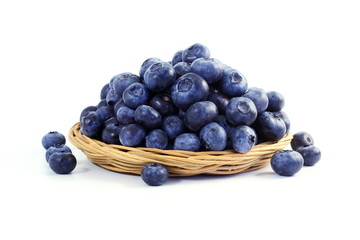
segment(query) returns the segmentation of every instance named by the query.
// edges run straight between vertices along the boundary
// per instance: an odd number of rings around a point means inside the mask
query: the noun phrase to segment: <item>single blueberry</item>
[[[84,109],[82,111],[80,115],[80,121],[82,117],[86,115],[90,112],[98,110],[97,109],[97,107],[95,106],[89,106]]]
[[[199,135],[201,142],[202,143],[206,150],[215,151],[220,151],[224,150],[227,144],[227,136],[226,132],[223,127],[221,127],[218,123],[214,122],[212,122],[205,125],[205,126],[201,128]]]
[[[101,90],[100,95],[100,99],[102,100],[106,99],[107,94],[110,88],[109,83],[108,83],[104,85]]]
[[[135,122],[136,122],[143,125],[145,128],[150,129],[154,129],[160,127],[162,121],[162,117],[161,116],[155,109],[150,106],[146,105],[141,105],[135,110],[134,115]]]
[[[248,84],[247,80],[243,75],[243,74],[238,71],[234,69],[228,69],[224,71],[223,77],[219,80],[218,85],[218,89],[223,93],[229,97],[239,97],[243,95],[246,92],[248,88]]]
[[[169,176],[168,170],[162,165],[158,163],[151,163],[144,166],[144,167],[141,172],[141,177],[144,182],[150,186],[160,186],[164,184],[168,178]]]
[[[222,78],[224,73],[224,69],[223,65],[219,60],[211,58],[212,59],[209,59],[199,58],[192,62],[190,72],[192,72],[202,77],[209,85],[217,82]]]
[[[267,106],[267,111],[273,112],[277,112],[281,111],[284,106],[285,102],[283,95],[278,92],[274,91],[269,91],[271,92],[267,92],[267,94],[269,101],[268,108]]]
[[[314,141],[312,137],[309,133],[302,131],[301,132],[297,132],[297,133],[293,135],[293,139],[291,141],[291,145],[292,149],[296,151],[298,148],[303,147],[309,146],[314,144]]]
[[[145,139],[145,143],[146,147],[150,148],[167,149],[168,145],[168,137],[166,133],[163,130],[159,129],[155,129],[151,131],[150,131],[146,137]]]
[[[300,153],[297,152],[292,150],[283,150],[276,152],[272,157],[270,162],[271,166],[275,173],[276,173],[281,176],[291,176],[297,173],[302,167],[304,163],[304,160]]]
[[[150,95],[149,91],[145,86],[144,84],[138,83],[133,83],[125,89],[123,93],[122,98],[126,106],[130,108],[135,109],[139,106],[144,104],[148,104]]]
[[[178,62],[178,63],[174,65],[174,70],[175,68],[176,75],[178,78],[190,72],[191,64],[186,62]]]
[[[239,125],[232,130],[230,138],[231,140],[232,146],[234,150],[240,153],[244,153],[248,152],[253,148],[257,141],[257,136],[255,131],[251,127],[244,125]]]
[[[98,114],[102,122],[104,122],[110,118],[115,116],[113,107],[108,106],[105,106],[98,108],[96,111]]]
[[[304,160],[304,166],[312,166],[316,164],[320,159],[321,157],[321,153],[320,149],[313,145],[309,145],[309,146],[298,147],[296,151],[300,153],[302,156]]]
[[[123,125],[127,125],[133,123],[135,123],[134,114],[135,111],[134,110],[129,108],[125,106],[119,108],[116,114],[117,119],[119,123],[119,124]]]
[[[257,111],[258,115],[259,114],[263,112],[267,109],[269,101],[266,93],[263,89],[252,87],[253,88],[249,88],[248,91],[241,97],[246,97],[253,101],[256,107]]]
[[[122,145],[131,147],[140,146],[143,142],[145,138],[146,134],[146,129],[145,131],[144,127],[139,124],[128,124],[130,125],[123,126],[121,130],[120,129],[119,139]]]
[[[204,58],[206,59],[210,57],[210,53],[209,49],[205,46],[199,43],[196,43],[187,48],[182,52],[182,61],[191,63],[195,60],[199,58]]]
[[[182,61],[182,56],[183,50],[180,50],[178,51],[174,54],[172,59],[171,64],[174,66],[178,63]]]
[[[216,89],[212,88],[210,88],[209,93],[207,100],[210,101],[211,101],[216,105],[218,109],[220,114],[225,114],[226,110],[226,108],[229,102],[229,98]]]
[[[147,88],[153,92],[161,92],[165,90],[173,84],[173,83],[176,79],[176,75],[174,67],[170,64],[166,62],[159,62],[152,64],[145,73],[144,76],[144,83]]]
[[[108,124],[103,128],[101,136],[102,142],[109,144],[120,144],[119,135],[122,128],[122,126],[118,124]]]
[[[197,102],[191,105],[186,112],[184,120],[184,123],[187,128],[192,131],[197,131],[201,129],[206,124],[214,121],[218,114],[218,111],[216,106],[213,102],[209,101],[200,101],[202,102]]]
[[[99,133],[102,128],[103,122],[97,112],[93,111],[94,112],[90,112],[81,119],[80,124],[80,131],[85,135],[91,138],[94,138]]]
[[[162,122],[162,128],[167,135],[170,140],[174,140],[177,136],[183,133],[185,129],[185,127],[182,120],[176,115],[171,115],[166,117],[165,117]]]
[[[231,98],[227,106],[226,111],[226,117],[229,123],[235,126],[238,125],[246,125],[250,126],[256,120],[257,116],[257,112],[256,107],[252,100],[249,99],[244,97],[233,97],[235,98]]]
[[[195,152],[200,150],[201,143],[200,140],[196,134],[190,133],[184,133],[179,135],[175,138],[174,143],[173,149],[176,150],[195,151]]]
[[[286,131],[286,126],[284,122],[281,118],[276,116],[275,114],[271,112],[265,111],[259,115],[255,123],[255,125],[256,131],[262,140],[267,141],[275,141],[279,140],[285,135]]]
[[[59,144],[61,145],[57,145],[49,147],[46,151],[46,154],[45,156],[47,163],[49,159],[52,154],[56,152],[70,152],[70,153],[72,152],[70,148],[64,144]]]
[[[193,73],[187,73],[181,77],[176,80],[171,89],[171,96],[174,103],[177,107],[184,111],[191,106],[190,105],[196,102],[206,100],[208,96],[209,92],[209,87],[206,81],[201,77]]]
[[[106,97],[106,102],[108,106],[113,106],[121,99],[121,95],[120,95],[113,89],[109,89],[109,90]]]
[[[52,146],[58,145],[65,144],[66,140],[64,135],[56,131],[50,131],[49,133],[45,134],[42,138],[42,144],[45,149],[47,149]]]
[[[159,112],[162,117],[167,117],[165,116],[177,114],[177,110],[178,111],[175,105],[174,105],[170,94],[158,94],[153,97],[150,102],[150,106],[152,107]]]
[[[284,122],[286,127],[286,132],[284,133],[288,133],[290,129],[290,120],[287,115],[284,111],[279,111],[281,112],[274,112],[274,114],[276,117],[280,117]]]
[[[56,152],[51,155],[48,162],[50,167],[55,173],[60,174],[67,174],[74,170],[76,166],[77,162],[76,158],[75,157],[72,153],[68,152]]]
[[[143,80],[145,72],[147,71],[149,67],[155,63],[160,62],[161,60],[157,58],[149,58],[145,60],[142,64],[139,72],[140,78],[142,78]]]
[[[140,77],[139,76],[129,72],[123,72],[125,73],[121,73],[115,76],[111,79],[109,84],[111,89],[114,89],[116,93],[120,96],[122,96],[123,91],[129,86],[133,83],[137,82],[140,83],[141,81]]]

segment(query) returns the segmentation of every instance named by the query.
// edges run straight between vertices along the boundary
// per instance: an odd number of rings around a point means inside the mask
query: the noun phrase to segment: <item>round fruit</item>
[[[152,163],[145,165],[141,172],[141,177],[144,182],[150,186],[160,186],[164,184],[168,178],[169,176],[169,174],[166,168],[162,165],[158,163]]]
[[[304,166],[312,166],[316,164],[320,159],[321,157],[321,152],[318,148],[313,145],[308,145],[310,146],[299,147],[296,151],[300,153],[303,156],[304,160]]]
[[[293,135],[293,139],[291,141],[291,145],[292,149],[296,151],[299,147],[304,147],[309,146],[314,144],[314,141],[312,137],[309,133],[305,132],[301,131],[303,132],[299,132]]]
[[[231,135],[230,137],[232,144],[233,149],[238,152],[241,153],[245,153],[250,151],[254,146],[257,141],[257,136],[254,130],[251,128],[245,125],[241,125],[236,127],[231,131]]]
[[[75,157],[72,153],[68,152],[56,152],[51,155],[48,162],[50,167],[55,173],[60,174],[67,174],[74,170],[76,166],[77,162],[77,161]]]
[[[42,144],[45,149],[47,149],[52,146],[58,145],[65,144],[66,140],[64,135],[56,131],[52,131],[43,136],[42,140]]]
[[[272,168],[278,175],[283,176],[291,176],[297,173],[302,167],[304,163],[304,160],[300,153],[297,152],[292,150],[283,150],[276,152],[272,157],[270,163]]]

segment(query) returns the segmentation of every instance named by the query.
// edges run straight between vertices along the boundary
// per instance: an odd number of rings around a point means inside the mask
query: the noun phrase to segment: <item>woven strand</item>
[[[177,150],[164,150],[152,148],[137,147],[137,148],[111,144],[107,144],[83,135],[80,130],[80,124],[76,123],[69,131],[69,140],[78,148],[83,151],[89,160],[98,165],[104,168],[112,171],[136,174],[140,176],[142,168],[147,164],[154,162],[162,164],[166,166],[171,176],[189,176],[202,174],[221,175],[226,175],[233,174],[255,170],[263,167],[268,164],[273,154],[277,151],[284,149],[291,141],[292,135],[288,134],[276,142],[267,142],[256,145],[250,152],[244,154],[238,153],[233,150],[219,151],[206,151],[196,152]]]

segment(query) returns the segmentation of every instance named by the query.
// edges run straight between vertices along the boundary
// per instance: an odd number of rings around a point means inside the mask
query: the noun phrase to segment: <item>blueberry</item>
[[[150,129],[154,129],[160,127],[162,121],[162,117],[161,116],[155,109],[150,106],[146,105],[141,105],[135,110],[134,115],[135,122],[136,122],[143,125],[145,128]]]
[[[100,99],[102,100],[106,99],[107,94],[110,88],[109,83],[105,84],[101,90],[100,95]]]
[[[119,124],[123,125],[127,125],[133,123],[135,123],[134,114],[135,111],[134,110],[129,108],[125,106],[119,108],[116,114],[117,119],[119,123]]]
[[[199,58],[192,62],[190,72],[192,72],[202,77],[209,84],[213,84],[219,81],[222,77],[224,72],[224,68],[222,63],[219,60],[215,59],[209,59]]]
[[[140,83],[141,81],[140,77],[134,74],[129,72],[124,72],[126,73],[122,73],[115,76],[110,80],[110,88],[115,90],[116,93],[120,96],[122,96],[122,94],[126,88],[132,84],[137,82]]]
[[[224,71],[223,77],[219,80],[218,84],[218,88],[221,92],[230,97],[239,97],[241,96],[247,91],[248,87],[248,83],[246,78],[238,71],[234,69],[228,69]]]
[[[227,134],[228,138],[230,137],[231,132],[233,128],[228,122],[225,115],[218,115],[215,119],[214,121],[220,125],[222,127],[223,127]]]
[[[293,135],[293,139],[291,141],[291,145],[292,149],[296,151],[299,147],[304,147],[309,146],[314,144],[314,141],[312,137],[309,133],[305,132],[301,131],[303,132],[299,132]]]
[[[103,128],[102,132],[101,137],[102,142],[109,144],[120,144],[119,135],[122,128],[122,126],[118,124],[108,124]]]
[[[108,119],[104,122],[104,126],[111,125],[111,124],[115,124],[120,125],[119,122],[118,122],[116,117],[112,117]]]
[[[183,50],[180,50],[178,51],[174,54],[172,59],[171,64],[174,66],[178,63],[182,61],[182,56]]]
[[[224,150],[227,144],[227,136],[226,132],[223,127],[221,127],[218,123],[214,122],[212,122],[205,125],[205,126],[201,128],[199,135],[201,142],[202,143],[206,150],[215,151],[220,151]]]
[[[122,145],[131,147],[140,146],[143,142],[145,138],[146,134],[146,132],[144,128],[139,124],[128,124],[130,125],[123,126],[121,130],[119,135],[119,139]]]
[[[149,90],[143,84],[139,83],[133,83],[125,89],[123,93],[122,98],[126,106],[130,108],[135,109],[139,106],[144,104],[148,104],[150,95]]]
[[[200,149],[201,144],[200,140],[196,134],[190,133],[184,133],[179,135],[175,138],[174,143],[173,149],[176,150],[195,151],[199,151]]]
[[[220,114],[225,114],[226,110],[226,108],[229,102],[229,98],[216,89],[212,88],[210,88],[209,93],[207,100],[210,101],[212,101],[217,107]]]
[[[276,117],[280,117],[284,122],[286,127],[286,133],[288,133],[290,129],[290,120],[287,115],[284,111],[279,111],[281,112],[274,112],[274,114]]]
[[[145,139],[145,143],[146,147],[150,148],[167,149],[168,145],[168,137],[166,133],[162,130],[160,129],[156,129],[149,132]]]
[[[50,167],[55,173],[60,174],[67,174],[74,170],[76,166],[77,162],[77,161],[75,157],[72,153],[68,152],[56,152],[51,155],[48,162]]]
[[[144,78],[144,75],[146,71],[147,71],[149,67],[155,63],[160,62],[161,60],[157,58],[149,58],[145,60],[141,66],[139,74],[140,76],[140,78]]]
[[[42,140],[42,144],[45,149],[47,149],[52,146],[58,145],[65,144],[66,140],[64,135],[56,131],[52,131],[43,136]]]
[[[177,77],[180,77],[190,72],[191,64],[186,62],[178,62],[178,63],[174,65],[174,67],[176,74]]]
[[[229,123],[235,126],[238,125],[250,125],[255,121],[257,116],[257,112],[255,104],[250,99],[243,97],[233,97],[235,98],[231,98],[227,106],[226,111],[226,117]]]
[[[170,94],[158,94],[152,98],[149,105],[159,112],[162,117],[166,117],[165,116],[177,114],[177,109],[175,105],[173,103]]]
[[[114,113],[116,114],[119,108],[123,106],[125,106],[125,104],[122,98],[122,96],[115,104],[113,108],[114,108]]]
[[[174,115],[170,115],[170,116],[165,117],[162,123],[162,128],[167,135],[170,140],[174,140],[177,136],[183,133],[185,129],[183,122],[178,116]]]
[[[259,136],[265,141],[275,141],[279,140],[285,135],[286,131],[286,126],[284,122],[281,118],[276,116],[274,113],[265,111],[259,115],[255,123],[256,130]]]
[[[61,145],[57,145],[49,147],[46,151],[46,154],[45,156],[47,163],[49,159],[52,154],[56,152],[70,152],[70,153],[72,152],[70,148],[64,144],[59,144]]]
[[[109,89],[109,90],[106,96],[106,102],[108,106],[113,106],[121,99],[121,95],[116,92],[115,89]]]
[[[195,60],[199,58],[204,58],[206,59],[210,57],[210,53],[209,49],[205,46],[199,43],[195,43],[183,51],[182,56],[182,61],[191,63]]]
[[[95,137],[99,132],[102,128],[103,123],[98,113],[94,111],[93,111],[82,117],[80,124],[80,129],[83,134],[91,138]]]
[[[150,186],[160,186],[164,184],[168,178],[169,176],[169,174],[166,168],[162,165],[158,163],[152,163],[145,165],[141,172],[141,177],[144,182]]]
[[[84,109],[82,111],[80,115],[80,121],[82,117],[86,115],[90,112],[98,110],[97,109],[97,107],[95,106],[89,106]]]
[[[253,101],[256,107],[257,111],[258,115],[259,114],[263,112],[267,109],[269,101],[266,93],[263,89],[252,87],[253,88],[249,88],[248,91],[241,97],[246,97]]]
[[[187,128],[192,131],[197,131],[201,129],[206,124],[214,121],[218,114],[218,111],[216,106],[213,102],[207,101],[200,101],[202,102],[197,102],[190,106],[188,110],[186,112],[184,120],[184,123]]]
[[[304,160],[304,166],[312,166],[316,164],[320,159],[321,157],[321,153],[320,149],[313,145],[311,145],[307,146],[299,147],[296,151],[300,153],[302,156]]]
[[[230,138],[231,140],[232,146],[234,150],[240,153],[245,153],[250,151],[254,146],[257,141],[257,136],[255,132],[251,127],[244,125],[239,125],[232,130]]]
[[[277,112],[281,111],[284,106],[285,102],[284,96],[279,93],[275,91],[269,91],[271,92],[267,92],[267,97],[268,95],[269,102],[268,106],[267,111],[273,112]]]
[[[206,81],[201,77],[193,73],[187,73],[181,77],[176,80],[171,89],[171,96],[174,103],[177,107],[184,111],[186,111],[193,103],[207,99],[209,92],[209,87]]]
[[[111,107],[107,106],[105,106],[98,108],[96,111],[98,114],[102,122],[104,122],[108,119],[115,116],[114,111],[115,110]]]
[[[172,85],[173,83],[176,79],[176,75],[174,67],[170,64],[166,62],[159,62],[152,64],[145,73],[144,76],[144,83],[146,87],[150,90],[154,92],[159,92],[163,91]]]
[[[106,102],[106,98],[104,99],[103,99],[98,103],[96,107],[99,108],[105,106],[109,106],[107,100]]]
[[[278,175],[283,176],[291,176],[297,173],[302,167],[304,163],[304,160],[300,153],[297,152],[292,150],[283,150],[276,152],[272,157],[270,163],[272,168]]]

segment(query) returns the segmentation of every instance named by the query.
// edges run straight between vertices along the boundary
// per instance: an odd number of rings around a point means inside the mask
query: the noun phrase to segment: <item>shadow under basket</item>
[[[146,164],[154,162],[159,163],[167,167],[170,176],[190,176],[202,174],[219,175],[227,175],[250,171],[262,168],[268,164],[274,153],[285,148],[290,142],[292,138],[292,134],[286,134],[283,138],[276,142],[265,142],[254,146],[252,150],[244,154],[235,152],[234,150],[218,151],[203,151],[197,152],[177,150],[163,150],[154,148],[136,147],[130,147],[119,145],[105,143],[88,137],[82,134],[80,130],[80,123],[76,123],[69,131],[69,139],[71,143],[84,152],[88,159],[92,162],[106,169],[113,171],[140,175],[142,169]]]

